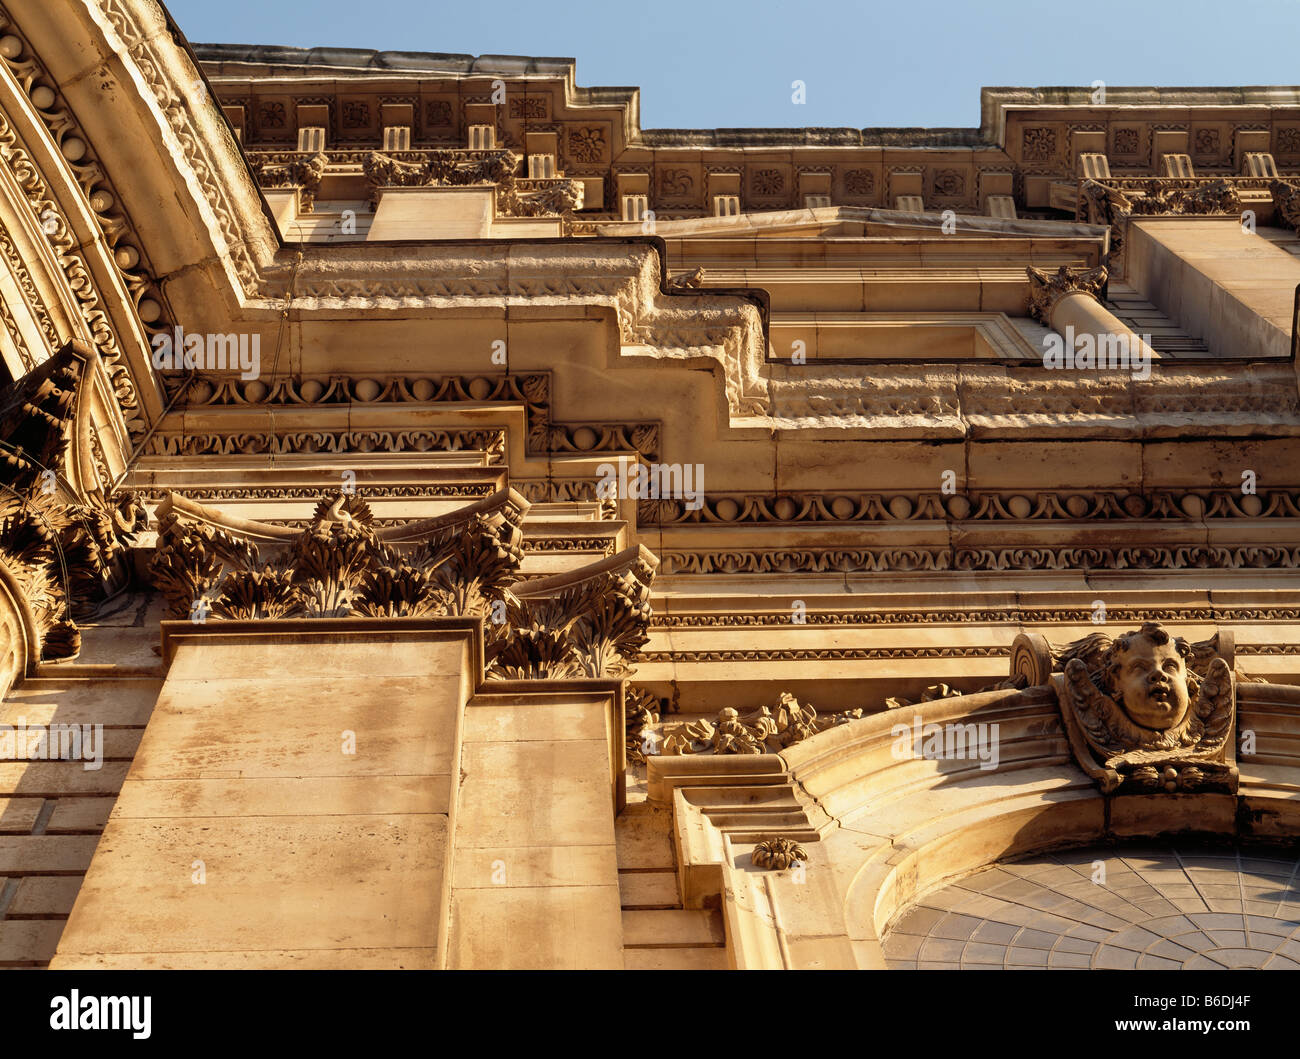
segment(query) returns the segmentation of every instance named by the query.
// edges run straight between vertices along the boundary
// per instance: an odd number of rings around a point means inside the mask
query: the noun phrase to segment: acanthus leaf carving
[[[385,538],[367,503],[355,494],[342,492],[318,502],[311,522],[299,532],[280,537],[279,554],[264,558],[257,542],[237,536],[198,517],[205,510],[178,502],[173,493],[162,507],[159,544],[150,569],[174,619],[192,614],[202,599],[218,618],[339,617],[350,615],[392,617],[434,614],[486,616],[493,600],[508,593],[522,559],[520,513],[505,497],[463,517],[438,520],[427,539],[402,544]]]
[[[863,717],[863,709],[856,709],[821,715],[810,704],[800,704],[794,695],[783,691],[774,710],[764,705],[743,715],[731,706],[720,711],[715,721],[704,719],[670,725],[665,728],[662,752],[669,755],[701,753],[728,754],[752,754],[775,753],[827,729]]]
[[[135,493],[124,491],[107,496],[99,489],[78,494],[65,473],[69,440],[75,426],[77,404],[96,355],[71,342],[11,387],[8,406],[0,416],[0,557],[13,574],[32,613],[43,659],[69,658],[79,652],[80,638],[76,622],[92,616],[107,593],[125,581],[124,555],[127,542],[142,526],[143,512]]]
[[[1295,230],[1300,231],[1300,185],[1290,181],[1274,180],[1269,185],[1277,215],[1288,225]]]
[[[489,646],[489,675],[507,679],[533,679],[544,677],[622,678],[630,675],[648,638],[650,588],[657,562],[650,553],[636,546],[570,575],[535,582],[516,592],[518,598],[507,606],[505,623],[495,623]]]
[[[1029,307],[1030,316],[1051,327],[1051,314],[1056,302],[1067,295],[1082,294],[1101,300],[1109,274],[1104,266],[1095,266],[1091,268],[1071,268],[1063,265],[1053,273],[1029,265],[1026,269],[1030,286]]]
[[[315,197],[328,164],[328,157],[323,151],[311,156],[279,164],[254,159],[251,161],[261,186],[267,189],[276,189],[297,187],[301,189],[302,212],[309,213],[313,211]]]

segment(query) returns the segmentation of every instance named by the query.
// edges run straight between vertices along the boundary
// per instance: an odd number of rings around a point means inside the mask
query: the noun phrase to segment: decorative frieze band
[[[395,376],[282,378],[271,382],[199,375],[189,385],[182,399],[183,408],[290,408],[388,404],[495,403],[524,405],[527,428],[526,451],[531,454],[607,452],[638,453],[651,461],[657,458],[661,428],[659,421],[622,423],[582,422],[558,423],[551,419],[551,378],[548,372],[525,374],[434,376]],[[316,450],[298,447],[283,451],[370,451],[343,446],[350,445],[349,435],[319,430],[305,436],[307,445],[318,435],[330,440]],[[401,444],[401,432],[350,432],[389,439],[388,445]],[[185,443],[206,446],[212,452],[219,434],[212,432],[211,437]],[[276,444],[302,446],[301,435],[285,435]],[[427,432],[422,432],[407,446],[417,450]],[[452,449],[464,449],[466,444],[452,445]],[[253,436],[241,431],[230,436]],[[448,431],[448,437],[465,433]],[[165,437],[177,437],[164,430]]]
[[[939,492],[883,492],[855,493],[711,494],[703,497],[701,507],[693,509],[674,499],[648,500],[638,502],[639,525],[775,525],[921,522],[951,520],[993,522],[1176,520],[1197,522],[1221,518],[1300,518],[1300,492],[1299,488],[1252,493],[1229,489],[1197,491],[1155,490],[1145,493],[1122,491],[1030,491],[947,495]]]
[[[936,548],[760,550],[686,551],[667,549],[660,553],[664,575],[699,574],[753,574],[966,571],[1252,569],[1295,569],[1300,566],[1300,547],[1253,545],[1236,547],[1139,545],[1135,546],[1058,547],[1021,547],[966,549]]]

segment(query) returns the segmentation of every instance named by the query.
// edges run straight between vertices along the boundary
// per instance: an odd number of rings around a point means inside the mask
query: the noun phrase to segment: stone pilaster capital
[[[1100,265],[1087,269],[1062,266],[1054,273],[1032,267],[1026,269],[1030,285],[1029,308],[1031,316],[1050,327],[1052,311],[1057,301],[1068,294],[1086,294],[1099,302],[1108,277],[1107,269]]]
[[[1300,184],[1281,180],[1274,180],[1270,185],[1274,206],[1278,218],[1295,230],[1300,231]]]

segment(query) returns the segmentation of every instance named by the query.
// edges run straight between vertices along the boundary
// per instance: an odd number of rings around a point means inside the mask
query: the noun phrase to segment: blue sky
[[[928,0],[804,0],[603,2],[520,0],[171,0],[166,4],[190,41],[372,48],[384,50],[575,57],[578,84],[640,86],[643,128],[778,126],[979,126],[979,87],[986,85],[1155,85],[1169,86],[1294,84],[1300,81],[1300,0],[1162,0],[1158,4],[1119,0]],[[806,103],[790,101],[795,79],[806,83]]]

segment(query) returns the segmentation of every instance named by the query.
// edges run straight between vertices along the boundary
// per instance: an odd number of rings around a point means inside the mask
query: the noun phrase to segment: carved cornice
[[[1194,416],[1200,429],[1239,435],[1256,431],[1261,423],[1289,435],[1300,429],[1300,402],[1295,391],[1293,372],[1285,362],[1227,365],[1222,362],[1165,362],[1144,381],[1122,371],[1056,372],[1046,369],[1015,371],[980,363],[951,366],[891,365],[889,374],[876,377],[870,389],[831,368],[803,367],[797,380],[772,381],[771,418],[783,425],[832,427],[856,434],[886,425],[896,437],[901,429],[914,437],[964,439],[976,428],[985,436],[1023,437],[1028,426],[1063,437],[1091,437],[1102,424],[1112,438],[1117,427],[1131,435],[1151,436],[1151,431],[1164,431],[1166,436],[1185,435]]]
[[[1069,294],[1083,294],[1101,302],[1109,274],[1103,265],[1085,269],[1061,266],[1054,274],[1028,265],[1026,269],[1030,286],[1029,309],[1030,315],[1050,328],[1052,311],[1057,301]]]
[[[159,431],[150,439],[149,452],[155,455],[230,455],[267,453],[364,452],[443,452],[452,451],[487,452],[491,464],[501,464],[505,457],[506,433],[504,429],[467,430],[318,430],[273,432],[269,430],[224,434],[208,434]]]
[[[196,486],[187,490],[187,496],[203,501],[268,499],[287,500],[319,499],[321,489],[311,486],[267,486],[241,485],[237,486]],[[437,499],[461,497],[485,497],[494,492],[494,486],[486,483],[441,483],[435,486],[399,485],[392,486],[368,484],[363,492],[368,499]],[[164,489],[139,489],[140,497],[151,502],[163,501],[169,491]]]
[[[1096,617],[1094,609],[1081,607],[1031,608],[1010,606],[1005,608],[966,609],[922,608],[899,610],[806,610],[801,624],[812,626],[892,626],[938,624],[1086,624]],[[1260,604],[1255,606],[1151,606],[1107,607],[1108,620],[1117,622],[1170,621],[1201,622],[1252,621],[1279,622],[1300,620],[1300,607]],[[657,614],[651,622],[650,630],[702,628],[790,628],[792,611],[787,610],[732,613]],[[1296,648],[1279,644],[1276,652],[1271,652],[1272,645],[1243,645],[1237,648],[1239,654],[1292,653]]]
[[[187,388],[180,408],[208,408],[319,407],[323,408],[368,404],[419,405],[457,402],[523,404],[527,426],[526,451],[531,454],[608,452],[637,453],[652,461],[657,458],[661,426],[658,422],[622,423],[576,422],[559,424],[551,420],[551,375],[546,372],[508,375],[317,377],[279,379],[269,384],[260,380],[198,376]]]
[[[684,662],[787,661],[844,661],[999,657],[1005,654],[1005,648],[996,646],[973,646],[969,647],[823,648],[815,649],[752,649],[678,650],[644,653],[643,660],[647,662]]]

